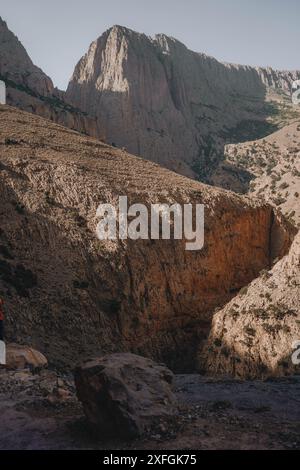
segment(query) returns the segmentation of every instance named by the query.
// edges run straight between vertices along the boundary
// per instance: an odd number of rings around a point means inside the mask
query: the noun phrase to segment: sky
[[[300,0],[80,0],[0,0],[0,16],[7,22],[8,26],[18,37],[26,49],[34,63],[50,76],[58,88],[65,89],[77,62],[87,50],[91,42],[113,25],[118,24],[152,36],[159,32],[175,37],[192,50],[206,53],[222,61],[252,65],[269,66],[279,69],[291,70],[300,69],[299,44],[300,46]]]

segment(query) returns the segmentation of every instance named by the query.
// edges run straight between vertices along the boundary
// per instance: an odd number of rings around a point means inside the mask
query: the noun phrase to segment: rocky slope
[[[267,69],[221,63],[210,57],[190,51],[180,42],[163,34],[151,38],[120,26],[114,26],[93,42],[85,56],[78,62],[68,87],[67,97],[76,106],[98,117],[105,129],[107,140],[121,147],[125,146],[128,151],[159,163],[180,173],[201,179],[208,178],[210,171],[223,155],[224,143],[244,141],[266,135],[277,127],[275,118],[281,110],[282,102],[287,99],[291,102],[290,93],[292,81],[300,77],[300,72],[283,72]]]
[[[0,295],[5,298],[9,339],[28,343],[45,352],[52,362],[72,364],[90,353],[129,350],[164,360],[176,368],[191,366],[197,345],[207,335],[213,310],[225,303],[264,268],[268,268],[273,259],[287,252],[291,237],[290,227],[279,220],[269,206],[254,200],[197,183],[148,162],[35,116],[6,106],[0,106],[0,195],[1,207],[0,256]],[[100,202],[117,203],[118,195],[128,195],[129,202],[143,202],[147,205],[158,202],[201,203],[205,204],[205,245],[203,250],[191,252],[185,251],[185,241],[150,240],[102,242],[96,238],[96,210]]]
[[[212,327],[206,347],[200,351],[199,360],[199,367],[213,373],[222,374],[228,373],[243,378],[262,378],[299,372],[299,365],[293,363],[292,356],[296,348],[294,343],[300,339],[300,234],[298,234],[288,255],[276,264],[272,269],[264,272],[227,305],[213,316]]]
[[[103,137],[103,133],[96,119],[88,116],[88,114],[73,106],[66,102],[65,94],[54,87],[51,79],[39,68],[33,64],[25,49],[16,36],[8,29],[7,24],[0,18],[0,79],[6,83],[7,91],[7,104],[18,107],[26,111],[34,113],[42,116],[53,121],[92,136]]]
[[[261,140],[234,145],[227,146],[225,154],[226,156],[226,164],[233,166],[239,170],[247,172],[250,177],[248,183],[241,185],[241,181],[237,181],[241,186],[241,191],[246,192],[247,190],[252,194],[261,198],[267,201],[276,207],[297,226],[300,222],[300,206],[299,202],[300,190],[300,109],[298,118],[291,124]],[[226,179],[222,174],[215,181],[223,185]],[[235,182],[229,186],[236,187]]]
[[[292,364],[293,343],[300,338],[300,236],[298,234],[287,257],[277,263],[272,270],[265,272],[246,289],[223,309],[214,315],[212,330],[205,351],[199,351],[199,367],[214,373],[229,373],[244,377],[253,377],[284,374],[299,371],[299,367]],[[226,159],[214,176],[214,182],[229,187],[252,194],[269,203],[284,215],[296,229],[300,227],[300,206],[299,202],[300,192],[300,123],[296,107],[294,123],[261,140],[228,146],[225,153]],[[235,170],[228,179],[228,167]],[[241,178],[242,172],[247,173],[249,180]]]

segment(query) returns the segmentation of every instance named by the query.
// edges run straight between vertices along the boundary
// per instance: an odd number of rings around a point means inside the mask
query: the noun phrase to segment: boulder
[[[46,358],[43,354],[36,350],[28,346],[15,344],[8,344],[6,348],[6,366],[11,369],[22,369],[29,368],[34,370],[42,368],[47,366],[48,362]]]
[[[98,429],[103,437],[121,436],[134,438],[141,435],[154,424],[173,415],[176,409],[175,397],[172,391],[173,373],[163,365],[156,363],[149,359],[129,353],[118,353],[94,359],[77,368],[75,372],[75,381],[78,399],[82,402],[86,416],[91,424]]]

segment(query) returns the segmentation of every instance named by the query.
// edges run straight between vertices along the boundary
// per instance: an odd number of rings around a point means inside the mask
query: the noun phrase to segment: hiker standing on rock
[[[4,341],[4,317],[3,308],[4,302],[2,298],[0,298],[0,341]]]

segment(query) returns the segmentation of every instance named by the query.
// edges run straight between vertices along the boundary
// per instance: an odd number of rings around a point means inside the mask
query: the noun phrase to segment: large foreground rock
[[[128,353],[110,355],[93,360],[76,369],[75,374],[75,381],[79,400],[83,403],[84,411],[90,423],[98,428],[103,436],[121,435],[125,437],[133,437],[141,434],[153,424],[157,424],[159,419],[168,417],[173,415],[175,410],[175,397],[172,392],[171,385],[173,378],[172,372],[164,366],[154,363],[152,360]]]

